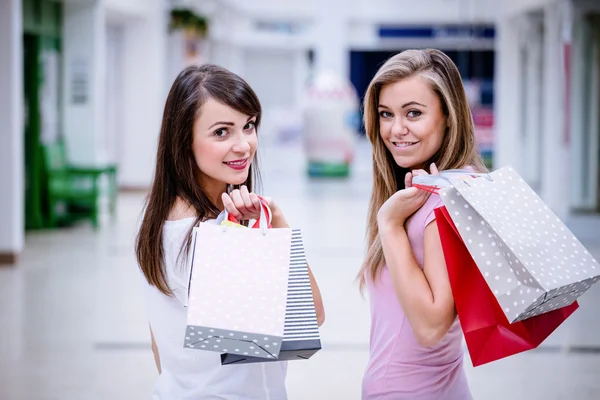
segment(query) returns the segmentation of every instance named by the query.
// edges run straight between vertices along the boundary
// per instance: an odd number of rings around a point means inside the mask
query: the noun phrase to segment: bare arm
[[[311,288],[312,289],[314,305],[316,312],[318,326],[320,326],[324,323],[325,317],[325,313],[321,293],[316,281],[311,270],[310,266],[307,265]],[[271,226],[275,228],[288,228],[289,226],[286,221],[282,213],[277,209],[273,214]]]
[[[318,326],[320,326],[324,323],[325,317],[325,313],[322,299],[321,295],[320,290],[310,268],[307,263],[308,272],[310,279],[310,283],[313,295],[313,299],[316,312],[317,322]]]
[[[457,316],[437,227],[435,220],[426,227],[424,235],[424,270],[420,268],[415,259],[404,226],[380,224],[380,236],[386,261],[398,300],[407,317],[420,344],[424,346],[433,346],[443,338],[450,328]]]
[[[156,366],[159,374],[161,374],[161,366],[158,348],[155,341],[151,327],[150,328],[151,337],[152,345],[152,349]]]

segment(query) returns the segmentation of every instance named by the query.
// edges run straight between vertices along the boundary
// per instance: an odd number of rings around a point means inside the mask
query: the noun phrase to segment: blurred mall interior
[[[371,187],[371,150],[360,123],[360,102],[372,77],[386,59],[403,49],[435,47],[444,51],[458,64],[470,102],[480,151],[491,170],[511,164],[595,256],[600,255],[600,0],[164,0],[0,0],[0,400],[148,399],[156,376],[132,243],[146,192],[152,179],[160,121],[167,92],[179,70],[192,63],[216,63],[246,78],[261,100],[264,112],[260,134],[265,194],[277,198],[292,225],[303,228],[308,256],[324,297],[328,320],[321,330],[324,349],[308,361],[289,364],[288,385],[290,399],[360,399],[360,382],[368,357],[369,309],[354,280],[364,255],[366,216]],[[600,290],[596,285],[580,299],[581,308],[538,349],[473,369],[467,360],[469,381],[476,399],[600,399]],[[317,106],[309,90],[324,71],[335,75],[351,89],[344,107],[352,114],[352,134],[343,140],[312,134],[305,109]],[[311,163],[311,151],[342,165],[341,170]]]

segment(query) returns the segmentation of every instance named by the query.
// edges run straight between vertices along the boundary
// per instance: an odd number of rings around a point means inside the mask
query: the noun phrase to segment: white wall
[[[244,55],[245,50],[242,46],[221,41],[219,42],[213,42],[211,45],[210,62],[226,68],[235,73],[243,77],[245,76]]]
[[[412,25],[425,24],[448,23],[487,23],[495,20],[498,5],[502,0],[423,0],[416,2],[412,0],[375,0],[371,1],[357,0],[348,0],[345,7],[349,10],[349,19],[360,21],[368,21],[376,23],[408,24]]]
[[[584,20],[585,13],[600,13],[600,2],[593,0],[525,0],[508,0],[499,16],[497,48],[496,102],[497,140],[495,160],[497,166],[513,164],[540,194],[549,207],[563,220],[574,210],[595,210],[598,206],[599,163],[598,159],[600,120],[597,115],[600,101],[600,57],[600,35],[595,39],[590,28],[598,24]],[[565,43],[571,44],[571,73],[567,76],[564,66],[565,56],[563,47]],[[536,33],[533,24],[543,23],[543,28]],[[522,56],[531,63],[520,61]],[[567,92],[567,84],[571,85]]]
[[[520,142],[521,120],[520,110],[521,106],[521,73],[519,21],[513,18],[505,18],[496,25],[496,41],[494,94],[495,134],[494,163],[496,167],[511,165],[520,172],[522,165],[522,148],[517,144]]]
[[[505,17],[511,17],[516,15],[525,13],[529,11],[543,9],[544,6],[563,0],[502,0],[502,2],[498,2],[501,6],[501,11],[499,15]]]
[[[312,18],[315,12],[321,3],[317,0],[255,0],[251,1],[243,0],[221,0],[220,4],[248,15],[257,16],[263,19],[308,18]]]
[[[561,38],[561,10],[555,3],[544,7],[544,88],[545,92],[543,105],[544,135],[542,146],[542,153],[546,160],[541,176],[541,194],[547,204],[561,219],[567,217],[570,210],[570,185],[566,182],[570,182],[570,144],[564,140],[565,98],[564,88],[565,80],[562,69]]]
[[[253,45],[261,48],[261,40],[257,40],[256,36],[252,31],[251,21],[249,17],[236,11],[226,4],[221,4],[217,12],[211,18],[209,38],[211,44],[210,53],[210,62],[224,67],[241,76],[244,76],[244,48]]]
[[[564,76],[562,47],[563,27],[568,27],[568,21],[559,0],[535,10],[543,14],[543,35],[540,59],[536,60],[536,47],[540,46],[531,27],[536,18],[525,14],[503,14],[499,20],[497,26],[495,101],[497,127],[495,154],[495,167],[511,164],[535,187],[538,180],[540,194],[549,207],[561,218],[566,218],[570,210],[570,144],[565,138],[565,83],[568,78]],[[538,82],[536,77],[541,71],[542,81]],[[514,3],[506,3],[512,7]],[[572,135],[580,134],[572,131]],[[515,8],[508,9],[511,13]]]
[[[574,28],[573,53],[572,100],[571,107],[572,169],[572,181],[571,200],[573,207],[580,209],[594,209],[598,207],[599,162],[600,140],[600,19],[600,2],[597,3],[596,18],[592,19],[582,12],[576,13]]]
[[[123,52],[124,56],[123,91],[123,135],[121,141],[121,153],[119,157],[119,182],[122,187],[144,188],[150,185],[155,165],[156,149],[164,103],[170,82],[166,82],[167,72],[167,10],[163,0],[148,0],[144,2],[146,10],[143,18],[129,20],[124,26]]]
[[[24,194],[23,123],[22,55],[22,9],[20,0],[5,0],[0,2],[0,69],[0,122],[0,188],[0,254],[16,256],[21,252],[24,244]]]
[[[391,23],[398,24],[423,25],[441,23],[455,24],[490,23],[494,21],[497,4],[496,0],[423,0],[416,6],[412,0],[374,0],[370,1],[356,0],[258,0],[250,2],[242,0],[218,0],[216,6],[211,8],[213,12],[211,30],[211,61],[224,66],[243,76],[245,67],[241,55],[244,49],[270,49],[303,50],[315,48],[315,70],[333,70],[343,76],[349,76],[349,50],[354,49],[366,50],[433,45],[431,40],[424,41],[419,45],[418,40],[382,40],[378,35],[379,24]],[[296,33],[288,33],[275,30],[269,31],[258,29],[256,22],[279,22],[296,24],[301,30]],[[493,40],[444,41],[446,48],[493,48]],[[300,98],[304,85],[301,74],[297,74],[294,85],[295,97]],[[267,72],[272,70],[266,58],[259,67]],[[280,81],[272,86],[285,86],[285,82]],[[297,61],[295,69],[300,70],[302,62]]]
[[[323,0],[318,9],[315,22],[313,29],[313,40],[315,51],[315,71],[333,71],[343,77],[349,76],[349,48],[348,33],[350,24],[348,19],[349,15],[349,11],[345,0]]]
[[[64,128],[71,160],[77,164],[97,165],[117,161],[119,169],[118,178],[120,186],[135,187],[148,187],[151,181],[163,105],[168,87],[166,83],[168,59],[166,51],[167,26],[167,2],[163,0],[101,0],[93,2],[66,2],[63,32],[64,42]],[[86,104],[72,104],[73,78],[78,73],[85,73],[88,98]]]
[[[260,131],[261,138],[269,140],[276,137],[282,120],[289,119],[289,115],[297,112],[300,100],[297,94],[304,89],[296,87],[297,81],[306,82],[307,76],[302,79],[301,74],[307,70],[302,71],[302,60],[307,58],[303,50],[289,49],[249,49],[244,52],[243,61],[244,68],[242,76],[256,92],[261,102],[263,113]],[[265,65],[268,65],[268,73],[265,73]]]
[[[291,107],[295,106],[294,87],[295,51],[289,51],[276,49],[272,50],[251,50],[245,52],[243,61],[245,66],[244,73],[245,78],[255,91],[259,97],[264,107]],[[265,65],[269,65],[269,72],[265,74]]]
[[[522,140],[514,145],[522,149],[522,166],[519,171],[525,180],[535,189],[539,189],[541,172],[543,168],[543,156],[540,144],[543,138],[543,114],[542,109],[544,92],[543,78],[541,72],[543,68],[543,28],[541,15],[535,15],[522,20],[525,26],[520,33],[522,43],[520,53],[523,59],[520,67],[523,80],[520,85],[522,105],[519,109],[521,125],[520,123],[519,135]]]
[[[498,0],[422,0],[418,4],[411,0],[345,0],[339,8],[330,10],[330,16],[342,12],[347,14],[350,20],[357,20],[375,22],[388,22],[406,24],[468,22],[488,22],[494,19],[497,12]],[[241,12],[264,20],[271,19],[312,19],[319,14],[320,10],[326,7],[326,1],[308,0],[255,0],[251,1],[241,0],[221,0],[221,4],[224,4]],[[508,0],[515,3],[521,0]]]
[[[374,49],[410,47],[417,47],[430,42],[419,44],[417,40],[381,40],[377,34],[377,28],[383,24],[406,25],[457,24],[493,23],[498,15],[498,2],[494,0],[423,0],[416,6],[412,0],[374,0],[370,1],[358,0],[259,0],[251,2],[240,0],[220,0],[214,20],[215,39],[220,40],[227,34],[229,42],[243,46],[264,47],[276,47],[283,44],[288,47],[314,47],[316,51],[316,60],[317,68],[333,68],[343,74],[347,73],[348,49]],[[291,22],[307,25],[307,31],[293,35],[259,32],[255,27],[253,21],[270,21]],[[445,42],[447,48],[457,47],[490,48],[494,43],[478,40],[467,43]]]
[[[106,154],[103,137],[105,133],[105,63],[106,55],[105,51],[106,37],[105,10],[100,2],[86,3],[66,2],[64,6],[63,41],[63,123],[69,159],[75,164],[88,165],[95,165],[105,160]],[[74,101],[74,93],[85,95],[86,99],[79,101]]]
[[[119,16],[125,20],[133,18],[143,18],[151,7],[148,7],[148,2],[144,0],[102,0],[107,11],[114,18],[119,18]]]
[[[123,38],[124,36],[122,27],[113,23],[109,23],[107,29],[106,58],[106,113],[104,146],[107,150],[107,160],[112,163],[120,162],[121,146],[121,138],[124,133],[124,128],[123,123],[126,112],[123,101],[123,90],[124,82],[123,75],[124,63]]]

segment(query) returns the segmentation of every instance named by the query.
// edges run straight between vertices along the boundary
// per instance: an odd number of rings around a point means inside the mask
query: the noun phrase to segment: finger
[[[413,176],[418,176],[429,175],[426,170],[421,169],[417,169],[419,170],[413,170],[412,172]]]
[[[411,186],[413,187],[408,188],[403,191],[403,195],[404,195],[406,199],[411,199],[413,200],[420,201],[425,198],[426,199],[431,194],[427,191],[418,189],[417,187]]]
[[[408,198],[420,196],[423,193],[427,193],[423,190],[420,190],[413,186],[406,188],[404,193]]]
[[[224,207],[226,211],[237,219],[241,219],[242,217],[241,213],[239,212],[229,194],[225,193],[222,194],[222,199]]]
[[[405,176],[405,188],[408,188],[412,187],[412,178],[413,176],[411,172],[408,172]]]
[[[255,193],[250,193],[249,196],[251,202],[255,210],[256,211],[260,211],[262,206],[260,199],[258,197]]]
[[[229,194],[236,208],[240,214],[242,219],[246,219],[246,215],[247,215],[249,211],[246,207],[244,201],[240,192],[237,188]]]
[[[439,175],[439,171],[435,163],[432,163],[430,167],[431,174],[434,175]]]
[[[256,208],[250,196],[250,194],[246,185],[243,185],[240,190],[240,194],[243,202],[247,210],[252,211],[259,211],[260,209],[261,208]]]

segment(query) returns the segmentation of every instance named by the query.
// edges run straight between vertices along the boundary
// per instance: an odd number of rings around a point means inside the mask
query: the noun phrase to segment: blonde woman
[[[374,182],[368,217],[368,252],[359,276],[361,289],[367,289],[371,305],[370,359],[363,381],[362,397],[366,400],[465,400],[472,399],[463,366],[462,332],[458,321],[433,209],[442,205],[440,198],[412,187],[412,175],[435,173],[439,170],[464,168],[485,171],[476,147],[471,114],[459,72],[452,60],[440,50],[406,50],[390,58],[377,73],[368,87],[364,102],[364,124],[373,148]]]

